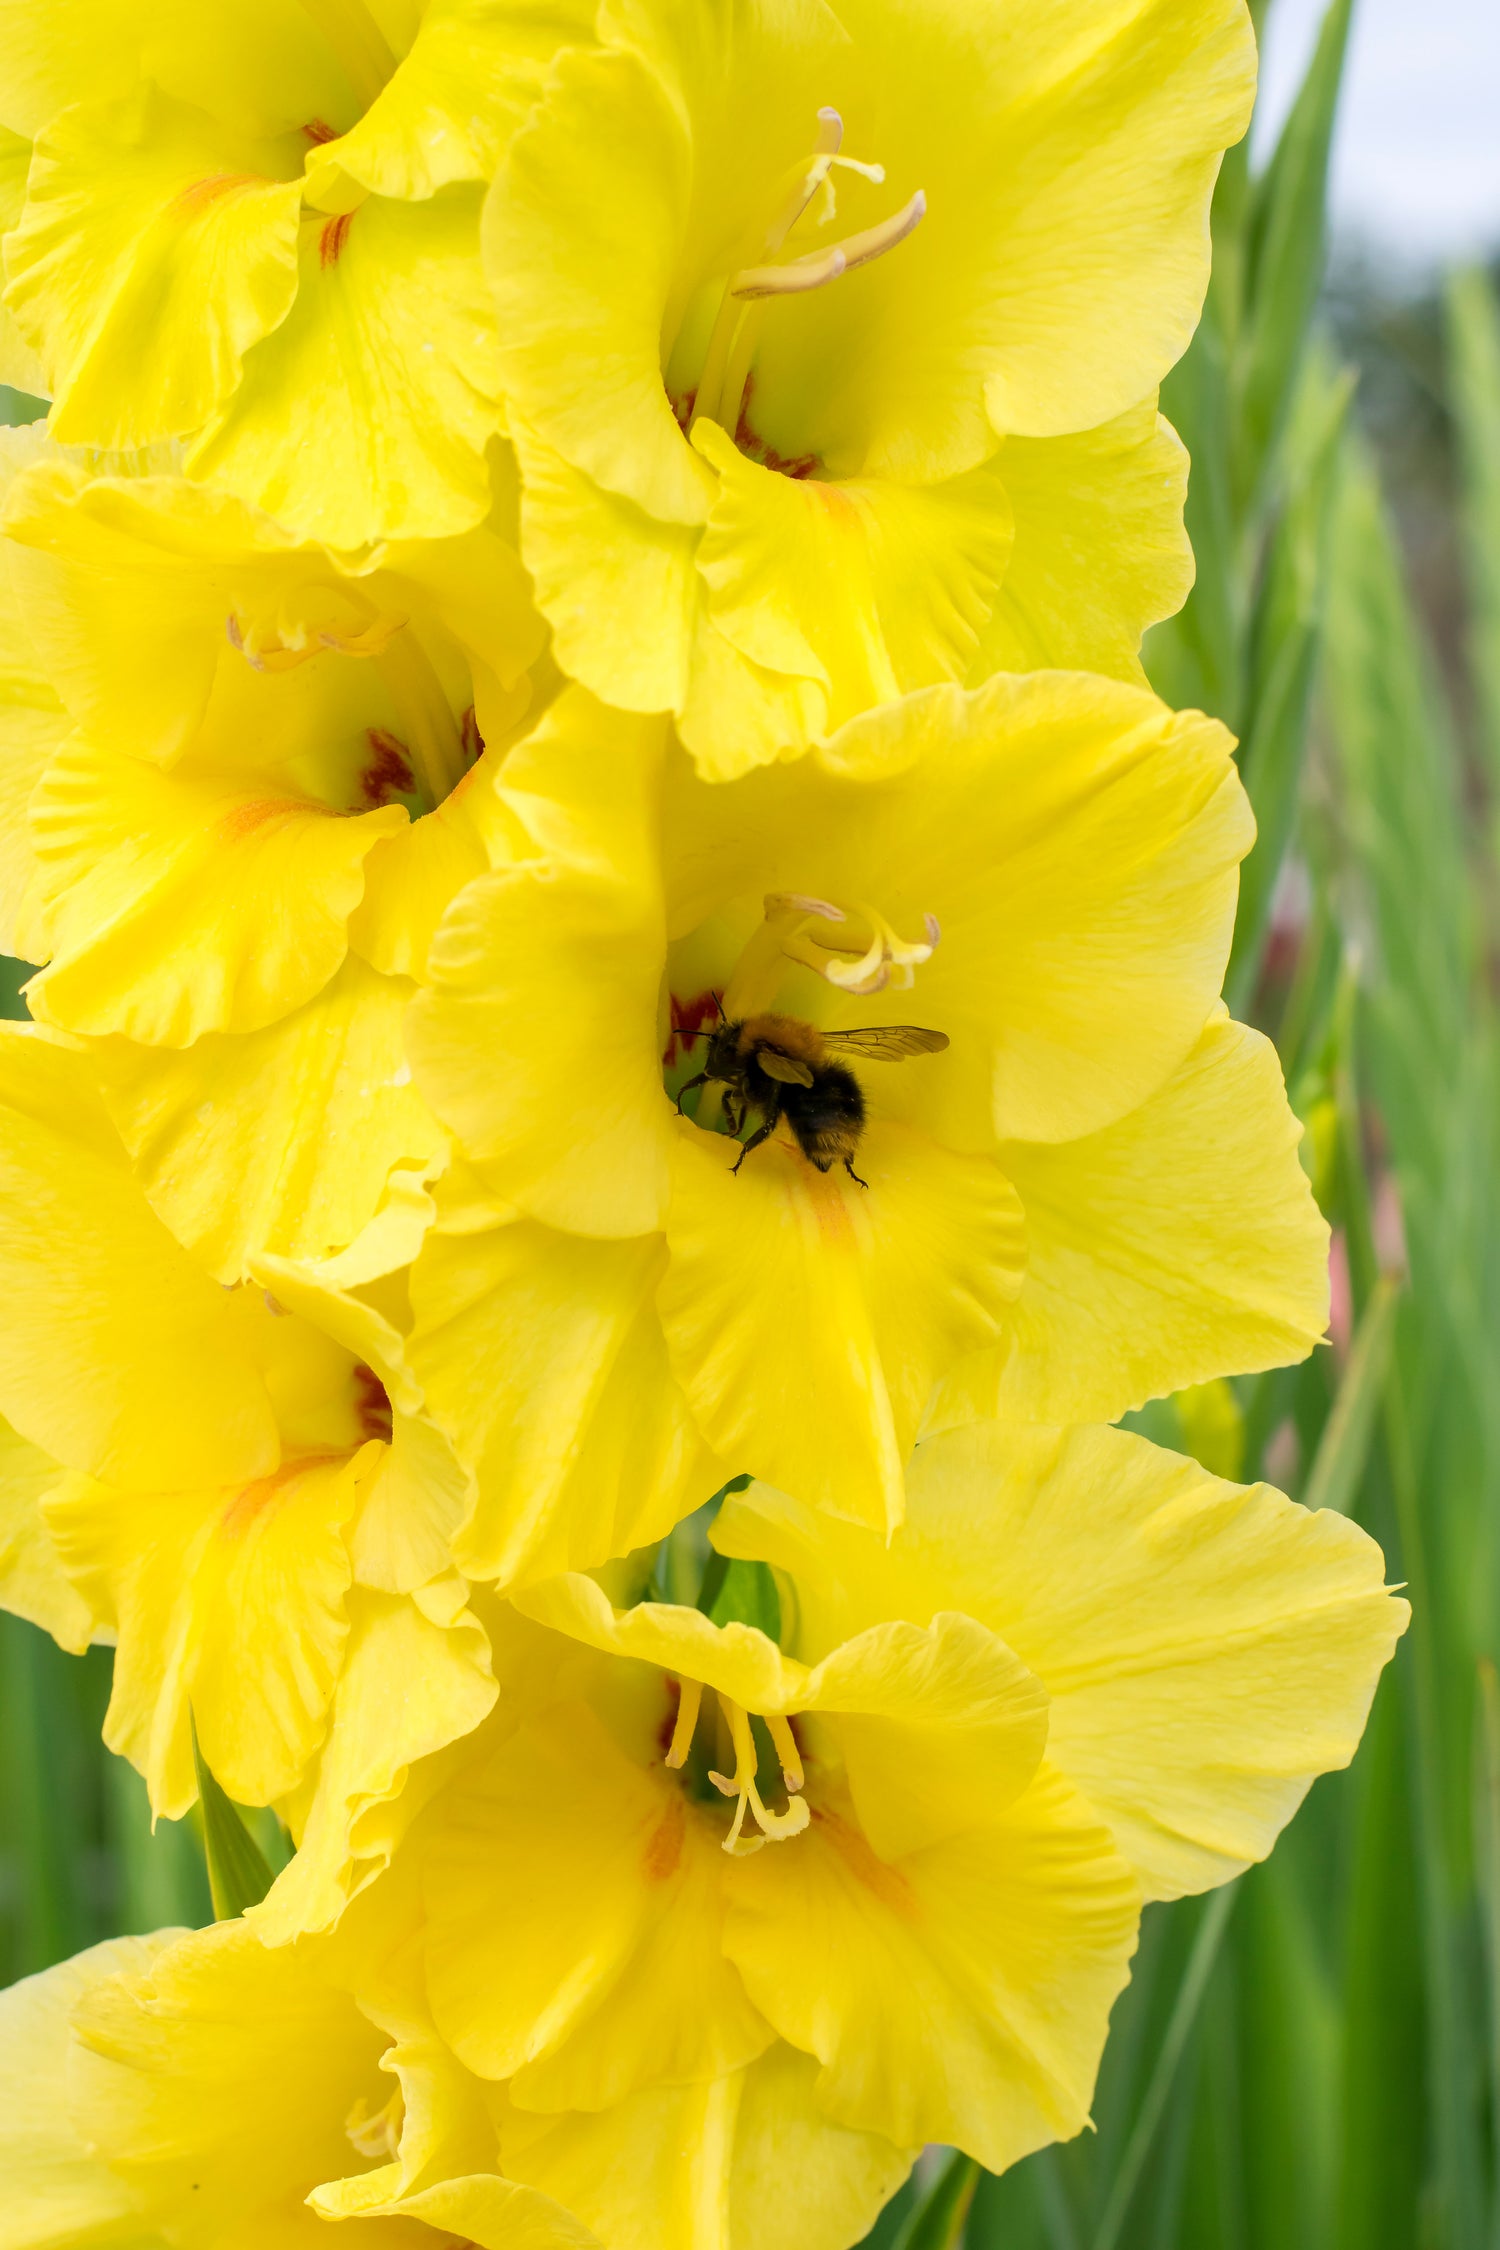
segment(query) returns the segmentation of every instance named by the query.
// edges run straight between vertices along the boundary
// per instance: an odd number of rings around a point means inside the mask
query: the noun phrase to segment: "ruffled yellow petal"
[[[582,0],[556,0],[543,11],[497,10],[491,0],[431,0],[395,73],[357,124],[340,138],[310,152],[306,169],[309,200],[338,210],[337,181],[343,175],[376,195],[413,200],[428,198],[450,182],[488,179],[512,132],[536,94],[554,50],[563,38],[588,39],[595,11]]]
[[[114,1976],[142,1975],[178,1933],[113,1939],[0,1991],[0,2174],[5,2180],[5,2210],[0,2216],[0,2241],[13,2250],[164,2250],[161,2236],[141,2217],[132,2189],[92,2153],[91,2120],[70,2110],[65,2091],[74,2007]]]
[[[392,2089],[378,2065],[387,2037],[361,2015],[348,1997],[324,1984],[301,1950],[265,1951],[242,1921],[234,1921],[179,1937],[148,1965],[96,1982],[77,2007],[67,2073],[70,2102],[96,2154],[127,2189],[144,2222],[192,2250],[218,2243],[276,2242],[279,2250],[308,2250],[327,2239],[325,2227],[302,2203],[312,2186],[359,2164],[346,2129],[351,2115],[379,2113]]]
[[[79,1654],[90,1642],[94,1622],[89,1608],[63,1569],[41,1505],[58,1487],[64,1475],[56,1461],[0,1422],[0,1606],[40,1626],[68,1651]]]
[[[469,530],[485,516],[491,499],[484,447],[497,428],[495,319],[477,255],[479,189],[455,184],[420,205],[371,197],[351,214],[304,222],[299,246],[295,304],[279,328],[246,355],[241,382],[188,456],[191,473],[230,490],[301,533],[345,550],[377,538],[438,538]]]
[[[806,383],[821,413],[803,412],[809,442],[859,432],[871,468],[916,452],[921,474],[941,473],[961,442],[982,443],[969,418],[976,373],[995,430],[1040,437],[1094,428],[1141,398],[1182,354],[1197,320],[1209,272],[1208,202],[1223,150],[1246,130],[1255,86],[1255,43],[1242,0],[1129,0],[1106,11],[1093,0],[1031,0],[978,20],[963,0],[848,0],[838,17],[854,43],[850,70],[870,112],[880,100],[875,136],[887,176],[881,209],[894,207],[914,185],[925,189],[928,214],[914,241],[871,268],[854,351],[836,287],[819,293],[777,333],[777,359],[762,355],[764,392]],[[853,130],[860,113],[851,97],[844,110]]]
[[[1008,439],[996,465],[1014,513],[1014,546],[1004,578],[966,678],[970,686],[997,672],[1053,668],[1086,670],[1144,685],[1138,653],[1145,628],[1178,611],[1193,584],[1193,557],[1182,520],[1189,461],[1185,449],[1150,400],[1099,429],[1052,439]]]
[[[228,1301],[171,1237],[130,1176],[125,1155],[99,1104],[83,1059],[18,1026],[0,1032],[0,1252],[7,1280],[7,1315],[0,1355],[0,1406],[20,1433],[67,1465],[137,1491],[252,1479],[275,1470],[280,1449],[264,1383],[244,1348]]]
[[[911,2154],[875,2136],[851,2131],[820,2115],[814,2096],[815,2063],[779,2041],[743,2071],[693,2086],[651,2088],[605,2111],[544,2119],[514,2112],[502,2136],[507,2167],[578,2211],[614,2250],[826,2250],[861,2239],[910,2168]]]
[[[337,2220],[358,2217],[384,2221],[405,2218],[482,2250],[599,2250],[598,2238],[550,2198],[497,2176],[477,2174],[440,2181],[408,2195],[375,2191],[375,2178],[340,2184],[347,2192],[340,2195],[322,2188],[311,2198],[312,2207],[321,2218]],[[379,2240],[390,2241],[389,2226],[381,2225]]]
[[[880,1087],[882,1102],[921,1098],[923,1117],[960,1145],[973,1145],[975,1110],[987,1102],[999,1135],[1049,1141],[1091,1132],[1144,1100],[1183,1059],[1217,1001],[1234,915],[1238,864],[1253,839],[1253,824],[1222,727],[1196,713],[1174,714],[1142,690],[1076,673],[998,677],[970,696],[937,688],[851,723],[821,753],[833,774],[872,785],[806,795],[802,831],[819,841],[797,855],[803,874],[782,886],[824,897],[867,897],[877,869],[883,910],[900,927],[920,927],[924,910],[938,916],[944,941],[920,973],[921,1020],[951,1034],[951,1052]],[[752,778],[759,820],[785,819],[776,795],[799,787],[801,768]],[[891,1020],[885,993],[840,1021]],[[776,873],[791,856],[782,842]]]
[[[513,412],[508,419],[523,474],[520,516],[522,548],[539,605],[551,624],[557,659],[569,675],[614,705],[640,712],[681,709],[695,664],[694,637],[702,597],[695,566],[700,524],[660,520],[626,494],[611,491],[541,441]],[[745,661],[726,649],[737,680]]]
[[[424,978],[433,936],[449,905],[468,882],[508,856],[509,827],[495,790],[500,761],[486,758],[461,777],[452,792],[433,811],[379,841],[364,866],[365,894],[347,922],[350,947],[384,975]]]
[[[662,315],[674,292],[674,264],[688,205],[692,152],[681,114],[657,74],[631,52],[578,49],[559,55],[537,117],[516,138],[484,216],[482,248],[496,306],[505,396],[521,422],[594,483],[668,524],[702,524],[713,478],[683,442],[661,379]]]
[[[614,1607],[598,1582],[575,1572],[540,1582],[513,1595],[514,1606],[534,1621],[607,1653],[630,1658],[716,1689],[751,1711],[784,1714],[807,1706],[811,1692],[808,1668],[783,1654],[765,1634],[738,1621],[719,1626],[697,1610],[649,1601],[625,1610]]]
[[[5,559],[0,562],[0,945],[13,955],[21,954],[25,937],[26,910],[35,879],[35,860],[28,823],[28,806],[34,790],[71,725],[39,647],[30,606],[11,582],[8,550],[0,550]],[[0,491],[8,501],[45,444],[37,426],[0,435]],[[3,350],[4,316],[0,313],[0,346]],[[0,380],[11,380],[0,364]]]
[[[40,359],[21,334],[9,309],[0,303],[0,382],[32,397],[46,397],[47,377]],[[0,235],[10,233],[17,224],[23,208],[32,149],[30,140],[0,127]]]
[[[1317,1774],[1346,1765],[1358,1744],[1376,1682],[1410,1616],[1407,1604],[1385,1592],[1381,1552],[1359,1527],[1331,1512],[1309,1515],[1266,1487],[1237,1488],[1122,1432],[1025,1433],[992,1425],[939,1439],[920,1451],[914,1483],[930,1493],[948,1582],[962,1572],[969,1607],[1007,1635],[1053,1694],[1049,1753],[1106,1819],[1151,1896],[1204,1890],[1266,1855]],[[997,1544],[972,1540],[975,1477],[982,1477]],[[1070,1555],[1065,1591],[1056,1573],[1060,1538]],[[1088,1520],[1087,1556],[1072,1526]]]
[[[314,798],[240,774],[180,766],[171,771],[72,739],[54,759],[32,799],[31,819],[42,901],[29,930],[51,961],[29,989],[35,1016],[94,1036],[114,1032],[152,1045],[186,1048],[208,1031],[254,1032],[287,1016],[326,986],[346,954],[348,919],[361,898],[366,856],[380,840],[407,826],[405,807],[393,804],[347,819]]]
[[[438,1777],[422,1762],[474,1730],[494,1705],[496,1690],[485,1633],[465,1607],[463,1583],[452,1576],[408,1599],[356,1589],[349,1600],[349,1636],[314,1783],[298,1809],[298,1852],[251,1918],[266,1944],[284,1945],[304,1932],[324,1930],[388,1867],[401,1837],[431,1793]]]
[[[197,430],[236,386],[246,350],[285,319],[297,291],[297,237],[300,188],[286,154],[241,136],[148,85],[120,99],[62,110],[37,138],[25,216],[7,243],[8,305],[50,376],[54,433],[62,442],[126,449]]]
[[[91,477],[79,461],[33,439],[24,442],[29,466],[8,494],[4,526],[20,629],[84,732],[95,742],[164,763],[193,748],[212,765],[314,776],[341,810],[365,803],[371,725],[404,738],[412,728],[393,697],[388,672],[407,624],[460,718],[466,700],[512,697],[541,645],[542,632],[514,549],[487,526],[449,542],[406,541],[342,560],[292,535],[242,502],[175,476]],[[481,698],[479,674],[499,685]]]
[[[954,1370],[933,1402],[928,1426],[992,1414],[1049,1423],[1112,1421],[1147,1400],[1218,1376],[1301,1360],[1324,1334],[1328,1315],[1328,1232],[1296,1154],[1302,1130],[1286,1101],[1275,1051],[1262,1036],[1220,1015],[1207,1029],[1177,1074],[1141,1108],[1094,1136],[1061,1145],[1007,1144],[1000,1159],[1019,1190],[1026,1215],[1029,1265],[1004,1348]]]
[[[762,671],[795,681],[803,705],[800,726],[786,713],[761,732],[752,754],[729,755],[741,693],[725,696],[725,681],[700,663],[681,713],[680,731],[706,777],[724,778],[823,736],[870,706],[969,671],[1011,550],[1011,511],[1002,479],[993,466],[930,487],[864,480],[793,479],[745,458],[716,424],[704,423],[693,441],[718,474],[718,488],[696,558],[708,619],[732,649]],[[659,628],[648,611],[637,623],[642,639]]]
[[[1357,1745],[1378,1676],[1407,1621],[1407,1605],[1385,1591],[1379,1548],[1343,1516],[1307,1513],[1264,1486],[1236,1487],[1127,1433],[1098,1428],[1061,1432],[990,1422],[925,1440],[912,1459],[907,1522],[889,1547],[761,1487],[727,1500],[714,1532],[722,1551],[758,1556],[797,1574],[804,1654],[835,1645],[876,1617],[924,1619],[957,1605],[1005,1639],[1052,1697],[1047,1753],[1113,1830],[1149,1896],[1170,1897],[1216,1885],[1265,1855],[1317,1774],[1346,1765]]]
[[[320,1258],[351,1243],[381,1206],[393,1173],[404,1165],[426,1172],[438,1162],[446,1140],[411,1086],[401,1030],[413,987],[404,979],[385,978],[353,958],[307,1005],[255,1035],[208,1034],[179,1054],[110,1040],[95,1052],[113,1118],[130,1150],[142,1186],[174,1231],[221,1280],[236,1279],[259,1250],[295,1259]]]
[[[906,1126],[873,1124],[859,1145],[858,1167],[868,1189],[840,1174],[823,1175],[779,1139],[766,1143],[734,1174],[738,1145],[681,1124],[668,1229],[669,1263],[657,1296],[673,1370],[709,1443],[723,1460],[881,1529],[901,1519],[903,1462],[934,1383],[951,1361],[997,1335],[1003,1309],[1019,1285],[1024,1255],[1018,1200],[992,1159],[960,1155]]]
[[[146,18],[120,0],[73,0],[65,13],[46,0],[15,0],[9,21],[0,103],[6,122],[33,137],[67,105],[118,94],[144,72],[177,97],[225,117],[236,131],[263,133],[285,129],[287,119],[345,122],[353,115],[350,80],[321,31],[298,0],[259,0],[255,10],[176,8],[167,16]],[[386,13],[385,0],[375,0],[377,17]]]
[[[796,1846],[729,1863],[725,1944],[752,1997],[784,2037],[815,2054],[824,2066],[814,2089],[818,2105],[830,2118],[909,2146],[933,2139],[962,2147],[996,2172],[1048,2141],[1070,2137],[1084,2126],[1111,2005],[1123,1987],[1135,1941],[1140,1893],[1105,1829],[1065,1781],[1046,1767],[1019,1799],[989,1823],[890,1863],[877,1858],[856,1827],[825,1806]]]
[[[346,1597],[352,1577],[344,1531],[379,1448],[371,1445],[351,1459],[296,1460],[241,1490],[129,1496],[78,1480],[49,1504],[46,1518],[64,1564],[98,1617],[119,1639],[105,1740],[144,1772],[157,1812],[179,1818],[196,1798],[189,1719],[195,1720],[204,1758],[229,1794],[242,1803],[265,1804],[293,1789],[323,1737],[347,1633]]]
[[[343,1346],[382,1387],[389,1405],[375,1397],[375,1419],[390,1418],[390,1441],[360,1497],[359,1510],[348,1539],[358,1583],[396,1594],[413,1592],[450,1569],[452,1535],[464,1515],[469,1493],[468,1480],[444,1438],[424,1416],[422,1393],[406,1362],[403,1334],[373,1305],[339,1286],[327,1267],[262,1255],[251,1260],[251,1276],[284,1312],[294,1313]]]
[[[694,1609],[650,1602],[615,1610],[598,1584],[582,1575],[564,1575],[512,1597],[521,1614],[603,1651],[657,1667],[681,1681],[698,1681],[760,1716],[816,1712],[829,1721],[861,1828],[881,1856],[890,1858],[974,1825],[1020,1793],[1037,1769],[1046,1738],[1046,1698],[1033,1677],[995,1636],[960,1614],[941,1615],[927,1629],[896,1620],[855,1636],[811,1669],[783,1654],[762,1632],[735,1621],[719,1627]]]
[[[492,1168],[506,1195],[534,1217],[592,1235],[639,1235],[659,1225],[665,1205],[673,1132],[654,1040],[666,939],[656,810],[663,730],[604,711],[580,690],[562,697],[504,766],[498,792],[539,855],[493,872],[456,900],[431,951],[432,988],[413,1009],[408,1043],[419,1082],[472,1159]]]
[[[722,1828],[699,1815],[663,1769],[646,1770],[617,1746],[585,1704],[562,1705],[520,1728],[452,1805],[425,1858],[427,1992],[438,2028],[462,2061],[482,2076],[511,2079],[514,2099],[536,2109],[603,2108],[654,2082],[716,2077],[761,2053],[772,2039],[720,1952]]]
[[[468,1573],[510,1585],[596,1564],[659,1537],[721,1486],[729,1473],[702,1441],[669,1369],[653,1298],[665,1261],[659,1237],[619,1243],[590,1242],[519,1221],[478,1235],[431,1236],[411,1276],[415,1322],[408,1349],[432,1415],[476,1480],[473,1510],[455,1540],[455,1553]]]
[[[845,1643],[812,1669],[805,1706],[832,1719],[852,1804],[864,1837],[879,1859],[888,1861],[937,1843],[990,1819],[1021,1794],[1036,1772],[1047,1738],[1047,1698],[1036,1679],[1001,1641],[967,1616],[951,1612],[937,1615],[928,1629],[897,1620],[871,1628]]]

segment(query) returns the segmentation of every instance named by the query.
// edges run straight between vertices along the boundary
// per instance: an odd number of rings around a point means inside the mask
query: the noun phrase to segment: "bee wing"
[[[762,1044],[755,1050],[755,1061],[766,1075],[777,1081],[811,1087],[814,1083],[812,1072],[805,1063],[786,1055],[776,1048]]]
[[[949,1046],[948,1036],[938,1031],[910,1025],[896,1025],[823,1033],[825,1050],[831,1055],[843,1054],[866,1060],[894,1061],[921,1054],[941,1052]]]

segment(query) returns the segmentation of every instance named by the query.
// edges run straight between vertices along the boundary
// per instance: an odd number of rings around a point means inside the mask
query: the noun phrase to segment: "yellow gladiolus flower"
[[[807,746],[862,710],[934,681],[983,679],[993,669],[1072,665],[1134,677],[1141,629],[1181,604],[1192,574],[1180,513],[1185,462],[1151,395],[1190,337],[1208,275],[1207,205],[1222,151],[1247,125],[1254,80],[1253,36],[1243,0],[1028,1],[985,12],[962,0],[745,0],[707,16],[690,0],[609,0],[596,47],[565,50],[496,175],[483,220],[508,421],[524,469],[523,547],[566,670],[611,704],[673,712],[704,773],[722,778]]]
[[[314,1257],[345,1247],[385,1195],[393,1168],[430,1163],[442,1139],[408,1085],[399,1026],[434,925],[453,892],[490,862],[502,820],[489,783],[527,701],[543,634],[513,548],[486,526],[447,542],[388,543],[353,561],[292,537],[241,504],[172,476],[100,479],[37,441],[7,500],[4,629],[21,645],[4,684],[17,830],[3,864],[15,950],[47,965],[28,989],[33,1014],[69,1032],[114,1036],[100,1061],[117,1120],[169,1222],[226,1279],[238,1278],[251,1247]]]
[[[0,107],[9,142],[34,140],[26,198],[6,242],[8,310],[39,360],[60,440],[125,450],[173,436],[192,440],[189,469],[311,536],[348,549],[378,537],[443,537],[478,524],[489,506],[485,450],[497,425],[495,321],[477,250],[482,187],[561,38],[586,36],[590,10],[569,0],[538,6],[494,0],[432,0],[422,9],[358,0],[243,0],[148,21],[119,0],[26,0],[8,19]]]
[[[464,1505],[465,1479],[423,1412],[394,1327],[372,1301],[307,1270],[271,1260],[259,1272],[278,1294],[216,1288],[149,1209],[77,1055],[16,1027],[0,1038],[0,1240],[10,1311],[0,1352],[0,1405],[9,1420],[0,1597],[80,1648],[92,1636],[117,1643],[106,1740],[142,1770],[156,1811],[177,1818],[196,1799],[191,1724],[211,1770],[240,1802],[286,1801],[298,1829],[321,1807],[309,1882],[326,1854],[343,1867],[352,1817],[398,1793],[406,1765],[475,1727],[496,1695],[484,1632],[467,1610],[447,1542]],[[370,1640],[399,1643],[410,1666],[399,1724],[318,1770],[345,1667]]]
[[[645,2242],[644,2216],[601,2158],[651,2106],[684,2124],[736,2078],[782,2110],[790,2134],[807,2115],[900,2152],[941,2139],[998,2168],[1084,2125],[1110,2008],[1127,1975],[1141,1900],[1204,1891],[1264,1857],[1316,1774],[1347,1763],[1408,1610],[1384,1588],[1380,1551],[1346,1518],[1310,1515],[1264,1487],[1238,1488],[1118,1430],[1046,1431],[990,1423],[929,1440],[914,1455],[907,1522],[890,1541],[759,1486],[727,1500],[710,1537],[729,1565],[699,1611],[648,1597],[620,1608],[595,1578],[564,1574],[514,1598],[524,1623],[494,1626],[504,1692],[495,1716],[456,1754],[394,1860],[384,1950],[419,1959],[433,2023],[467,2070],[505,2086],[500,2168],[555,2195],[612,2245]]]
[[[467,1159],[435,1191],[440,1217],[413,1270],[411,1352],[435,1415],[478,1480],[478,1507],[457,1542],[463,1568],[507,1583],[599,1563],[661,1532],[742,1469],[882,1528],[900,1519],[904,1460],[925,1419],[1014,1410],[1050,1419],[1112,1419],[1153,1392],[1305,1355],[1326,1323],[1326,1233],[1295,1155],[1296,1131],[1268,1045],[1215,1010],[1250,820],[1223,731],[1195,714],[1175,718],[1143,690],[1071,674],[928,691],[849,725],[822,753],[727,784],[704,784],[654,723],[605,712],[574,689],[508,757],[498,793],[531,845],[459,894],[438,933],[408,1033],[415,1080]],[[844,1051],[842,1144],[800,1143],[786,1116],[770,1140],[743,1084],[699,1085],[719,1018],[754,1023],[766,1010],[794,1020],[774,1067],[794,1078],[825,1035],[914,1024],[945,1049],[896,1061]]]
[[[459,2074],[442,2068],[420,2023],[376,2008],[366,2015],[305,1949],[268,1953],[240,1921],[196,1933],[165,1932],[107,1943],[0,1993],[0,2165],[6,2185],[0,2232],[4,2250],[64,2250],[84,2243],[141,2250],[232,2250],[251,2242],[284,2250],[340,2239],[354,2250],[441,2250],[460,2238],[484,2250],[598,2250],[592,2235],[547,2197],[494,2176],[492,2134],[456,2130],[452,2100],[435,2116],[429,2093],[440,2076],[446,2093]],[[327,2183],[356,2205],[342,2237],[330,2237],[308,2199]],[[367,2222],[357,2209],[361,2195],[377,2213]],[[473,2176],[455,2168],[473,2153]]]

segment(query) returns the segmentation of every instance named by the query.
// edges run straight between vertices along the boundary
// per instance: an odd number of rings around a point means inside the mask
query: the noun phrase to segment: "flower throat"
[[[679,370],[669,365],[668,386],[678,418],[690,435],[700,421],[714,421],[732,437],[741,451],[767,466],[797,477],[810,475],[818,465],[814,456],[785,459],[763,443],[749,426],[749,404],[766,303],[773,299],[804,294],[824,287],[891,250],[912,233],[926,213],[926,195],[919,189],[902,208],[877,225],[848,235],[817,251],[777,262],[789,236],[817,199],[821,203],[815,224],[827,225],[837,209],[832,172],[843,168],[879,185],[884,179],[884,168],[842,155],[843,122],[837,110],[825,108],[819,112],[814,152],[785,179],[773,216],[762,237],[747,246],[747,262],[727,276],[695,381],[680,386],[672,379]]]

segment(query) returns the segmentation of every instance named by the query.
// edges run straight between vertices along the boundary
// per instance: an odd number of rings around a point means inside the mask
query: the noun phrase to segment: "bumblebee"
[[[866,1186],[852,1163],[865,1123],[865,1102],[858,1080],[841,1059],[894,1061],[947,1048],[949,1040],[942,1032],[904,1025],[826,1032],[801,1019],[768,1013],[739,1020],[722,1019],[710,1034],[705,1067],[683,1087],[677,1105],[680,1115],[685,1094],[710,1081],[725,1085],[724,1116],[731,1133],[738,1136],[751,1112],[762,1120],[744,1143],[734,1173],[784,1118],[804,1155],[822,1173],[839,1161],[858,1185]],[[706,1034],[694,1031],[681,1035],[694,1041]]]

